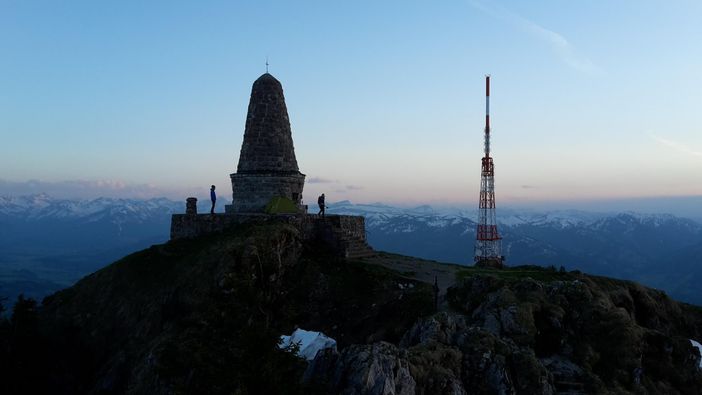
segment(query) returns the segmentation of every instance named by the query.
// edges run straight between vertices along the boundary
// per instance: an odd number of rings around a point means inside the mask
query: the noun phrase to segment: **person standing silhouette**
[[[318,205],[320,209],[318,215],[321,215],[323,219],[325,215],[325,195],[323,192],[318,198]]]
[[[214,214],[214,212],[216,200],[215,185],[212,185],[210,191],[210,195],[212,204],[211,209],[211,214]]]

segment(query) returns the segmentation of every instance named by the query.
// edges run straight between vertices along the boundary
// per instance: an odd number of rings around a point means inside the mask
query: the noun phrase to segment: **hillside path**
[[[446,293],[447,289],[456,283],[456,273],[460,270],[465,270],[466,266],[457,265],[418,258],[382,252],[378,252],[376,255],[359,260],[365,263],[379,265],[398,272],[404,277],[433,285],[436,277],[439,288],[439,310],[445,310],[449,307],[446,302]]]

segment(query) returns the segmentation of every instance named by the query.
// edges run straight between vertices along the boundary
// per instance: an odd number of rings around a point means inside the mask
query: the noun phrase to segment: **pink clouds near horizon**
[[[0,179],[0,195],[24,195],[44,193],[58,198],[93,198],[102,197],[125,198],[139,198],[143,199],[161,197],[175,198],[179,199],[187,194],[187,188],[165,188],[151,184],[143,184],[131,183],[121,180],[77,180],[47,181],[39,180],[13,181]]]

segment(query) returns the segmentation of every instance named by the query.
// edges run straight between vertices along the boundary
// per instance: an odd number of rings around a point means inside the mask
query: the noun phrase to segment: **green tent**
[[[265,212],[269,214],[294,214],[299,212],[299,209],[292,200],[284,197],[273,197],[266,206]]]

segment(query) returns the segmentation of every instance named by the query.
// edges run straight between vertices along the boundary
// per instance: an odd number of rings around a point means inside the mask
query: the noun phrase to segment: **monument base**
[[[335,255],[345,258],[359,258],[374,255],[374,251],[367,243],[365,225],[365,218],[361,216],[333,215],[322,216],[301,214],[289,215],[242,214],[173,214],[171,224],[171,240],[195,238],[207,234],[224,233],[231,230],[244,223],[265,223],[274,221],[287,223],[294,226],[299,230],[301,239],[305,241],[319,241],[331,249]]]
[[[235,173],[230,175],[232,183],[233,196],[233,200],[232,204],[225,207],[225,212],[230,214],[237,213],[264,213],[269,202],[276,197],[283,197],[292,201],[299,209],[300,213],[304,212],[304,207],[302,204],[302,192],[304,184],[305,175],[299,172],[290,174],[272,173]]]

